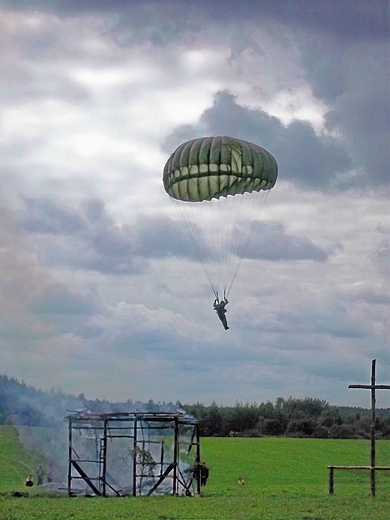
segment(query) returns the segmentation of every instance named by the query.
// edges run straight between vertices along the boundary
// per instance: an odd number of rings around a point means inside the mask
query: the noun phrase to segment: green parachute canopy
[[[275,158],[266,150],[255,144],[231,137],[205,137],[191,140],[180,145],[169,158],[163,170],[163,182],[165,190],[175,205],[197,254],[208,280],[216,297],[229,294],[240,265],[245,255],[263,206],[266,196],[276,183],[278,168]]]
[[[225,137],[205,137],[191,140],[180,145],[170,157],[164,168],[163,179],[165,191],[172,197],[178,200],[196,202],[204,201],[256,191],[271,189],[275,184],[278,170],[276,161],[272,155],[258,145],[238,139],[224,136]]]

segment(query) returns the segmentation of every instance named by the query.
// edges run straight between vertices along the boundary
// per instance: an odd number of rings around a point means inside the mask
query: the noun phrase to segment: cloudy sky
[[[389,13],[387,0],[278,0],[212,0],[175,1],[165,0],[0,0],[0,267],[1,271],[0,318],[1,371],[43,389],[56,388],[93,398],[219,403],[274,401],[278,397],[318,397],[331,403],[370,406],[367,391],[346,389],[349,383],[369,383],[371,359],[377,358],[377,383],[390,383],[390,330]],[[228,318],[230,330],[225,332],[212,308],[213,294],[172,202],[163,190],[161,179],[164,163],[179,144],[191,138],[224,134],[256,143],[270,151],[279,163],[279,178],[268,198],[229,297]],[[390,406],[389,393],[377,396],[380,406]]]

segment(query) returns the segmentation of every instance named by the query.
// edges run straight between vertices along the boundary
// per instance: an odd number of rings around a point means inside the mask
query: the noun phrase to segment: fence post
[[[334,494],[334,467],[332,466],[328,466],[329,474],[329,494]]]

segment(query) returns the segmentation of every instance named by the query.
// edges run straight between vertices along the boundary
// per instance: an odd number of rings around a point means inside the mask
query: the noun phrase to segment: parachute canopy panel
[[[172,198],[183,201],[200,202],[240,194],[270,190],[276,182],[278,167],[275,159],[269,152],[257,145],[243,140],[225,136],[219,137],[205,137],[191,140],[180,145],[170,157],[165,165],[163,173],[163,181],[165,190]]]

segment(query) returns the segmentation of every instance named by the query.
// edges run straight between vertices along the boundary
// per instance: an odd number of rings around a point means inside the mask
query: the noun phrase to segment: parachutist
[[[228,330],[229,328],[227,324],[226,314],[227,310],[225,308],[228,303],[228,301],[226,297],[220,303],[218,298],[215,299],[213,306],[214,310],[216,311],[219,318],[220,319],[225,330]]]

